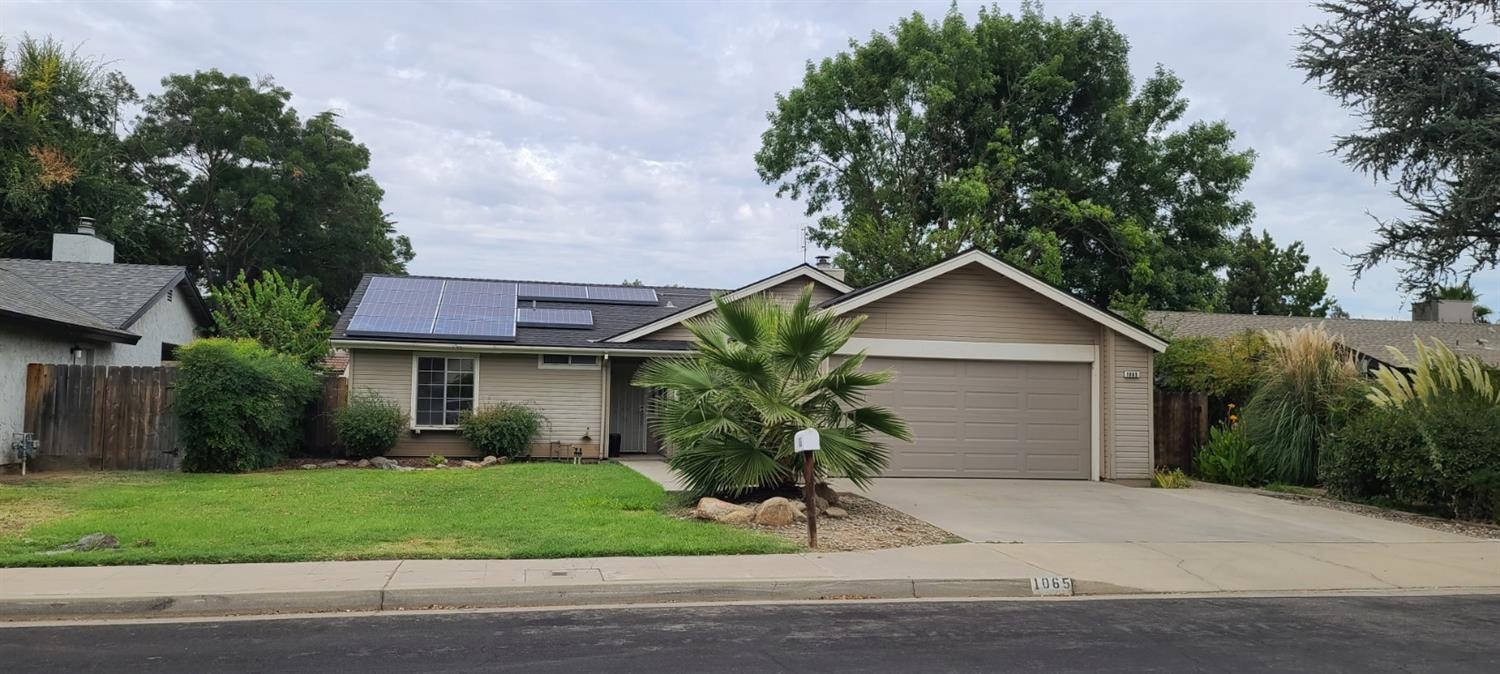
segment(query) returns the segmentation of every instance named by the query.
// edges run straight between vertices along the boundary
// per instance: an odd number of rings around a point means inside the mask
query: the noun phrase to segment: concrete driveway
[[[1280,543],[1370,543],[1473,542],[1472,538],[1310,505],[1304,505],[1243,491],[1205,486],[1176,490],[1151,489],[1097,482],[1071,481],[881,478],[863,495],[929,522],[970,541],[1005,543],[1184,543],[1217,542]],[[861,493],[847,483],[839,486]]]

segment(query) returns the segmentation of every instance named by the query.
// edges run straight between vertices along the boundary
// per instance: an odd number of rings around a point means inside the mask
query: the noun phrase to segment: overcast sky
[[[249,75],[271,75],[294,94],[293,105],[305,115],[331,108],[373,153],[373,173],[386,192],[385,206],[416,248],[412,273],[610,282],[638,278],[648,282],[731,288],[801,262],[802,207],[757,180],[753,159],[774,94],[798,85],[806,60],[823,58],[917,10],[935,18],[949,3],[653,3],[519,4],[271,3],[20,4],[0,0],[0,34],[52,35],[114,63],[144,95],[157,91],[162,75],[212,68]],[[1256,204],[1256,224],[1282,242],[1299,239],[1332,280],[1330,290],[1355,317],[1390,318],[1408,315],[1391,269],[1369,274],[1355,288],[1340,250],[1361,250],[1373,235],[1367,210],[1385,217],[1401,213],[1385,187],[1351,171],[1327,153],[1332,135],[1353,128],[1350,117],[1291,68],[1294,29],[1319,17],[1306,3],[1049,2],[1049,14],[1103,13],[1129,38],[1138,80],[1160,62],[1185,80],[1191,119],[1224,119],[1260,157],[1243,196]],[[1476,277],[1476,289],[1500,303],[1500,273]],[[971,18],[979,4],[959,3]]]

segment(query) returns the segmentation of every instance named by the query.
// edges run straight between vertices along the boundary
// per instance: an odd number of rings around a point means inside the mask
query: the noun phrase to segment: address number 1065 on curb
[[[1073,596],[1073,584],[1071,578],[1063,577],[1032,577],[1031,582],[1031,587],[1034,596]]]

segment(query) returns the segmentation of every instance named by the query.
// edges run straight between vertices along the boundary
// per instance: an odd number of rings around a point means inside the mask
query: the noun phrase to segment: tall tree
[[[162,259],[161,232],[148,231],[140,215],[145,202],[144,190],[128,172],[117,131],[123,106],[136,100],[135,92],[122,76],[98,60],[80,55],[53,38],[40,39],[24,36],[9,46],[0,40],[0,257],[43,258],[49,256],[52,233],[71,230],[80,217],[93,217],[102,234],[116,243],[118,260],[146,263]]]
[[[292,94],[267,78],[254,83],[246,77],[211,70],[163,78],[163,91],[146,99],[141,117],[128,141],[139,173],[148,186],[157,220],[176,229],[186,252],[186,262],[214,286],[222,286],[243,270],[253,279],[270,269],[310,283],[329,306],[343,306],[363,273],[400,273],[413,255],[409,243],[380,208],[383,191],[368,173],[370,154],[328,111],[304,120],[288,104]]]
[[[1500,24],[1500,3],[1495,0],[1344,0],[1318,4],[1329,15],[1326,22],[1303,28],[1296,65],[1362,120],[1360,131],[1335,138],[1334,148],[1349,165],[1380,180],[1395,180],[1394,194],[1410,208],[1409,216],[1379,220],[1376,243],[1354,257],[1356,274],[1388,261],[1399,265],[1406,290],[1419,291],[1440,282],[1466,282],[1475,272],[1500,265],[1500,125],[1500,45],[1487,41]]]
[[[1325,317],[1338,305],[1327,295],[1328,279],[1317,266],[1308,271],[1309,259],[1300,240],[1280,249],[1265,231],[1258,239],[1248,227],[1243,229],[1231,248],[1231,258],[1227,267],[1222,310],[1233,313]]]
[[[805,200],[813,241],[842,251],[838,259],[856,285],[878,281],[922,266],[971,246],[999,254],[1097,302],[1130,295],[1154,308],[1185,308],[1211,305],[1220,287],[1216,274],[1227,261],[1227,230],[1249,223],[1254,209],[1237,196],[1253,165],[1253,152],[1233,148],[1234,133],[1221,122],[1187,122],[1181,80],[1160,67],[1137,88],[1129,72],[1127,40],[1100,16],[1050,19],[1029,2],[1016,17],[995,8],[982,9],[972,25],[955,9],[939,22],[914,15],[833,57],[807,66],[802,85],[778,97],[756,158],[761,179],[778,186],[778,194]]]

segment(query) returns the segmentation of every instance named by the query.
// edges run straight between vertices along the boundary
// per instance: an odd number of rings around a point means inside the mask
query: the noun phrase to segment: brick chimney
[[[114,262],[114,244],[96,235],[93,218],[84,217],[79,220],[75,233],[54,233],[51,259],[55,261],[63,261],[110,264]]]

